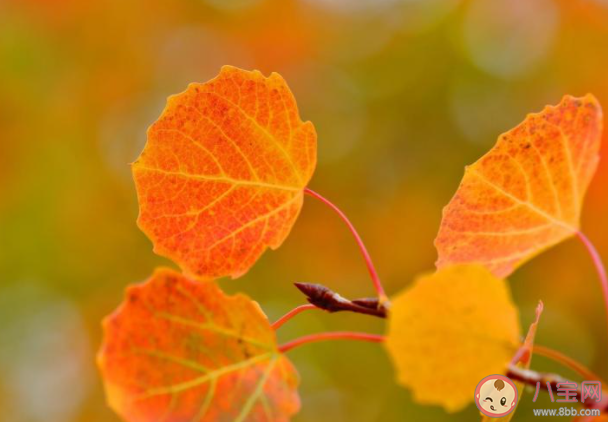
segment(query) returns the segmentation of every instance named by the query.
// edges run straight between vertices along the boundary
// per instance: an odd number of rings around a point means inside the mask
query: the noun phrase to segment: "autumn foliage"
[[[300,408],[297,392],[298,376],[290,361],[278,351],[274,332],[259,306],[244,295],[226,296],[214,282],[199,283],[169,269],[158,269],[146,283],[128,287],[124,304],[104,321],[106,342],[99,356],[99,365],[106,382],[106,390],[110,406],[126,420],[142,422],[160,419],[210,421],[227,420],[285,421]]]
[[[512,300],[507,282],[494,276],[485,268],[476,264],[450,266],[420,278],[409,288],[393,298],[386,342],[387,349],[396,367],[397,378],[400,383],[412,389],[415,399],[421,403],[441,405],[449,411],[457,411],[469,404],[472,398],[471,392],[482,378],[489,374],[504,373],[511,359],[520,346],[521,331],[518,311]],[[451,394],[435,394],[440,390],[448,390]]]
[[[186,272],[204,278],[228,276],[237,277],[245,273],[268,247],[277,248],[286,238],[302,207],[304,189],[312,176],[316,163],[316,134],[312,123],[300,121],[295,99],[281,76],[275,73],[266,79],[259,71],[249,72],[225,65],[217,78],[203,84],[191,84],[185,92],[171,97],[160,118],[148,129],[148,141],[143,152],[133,165],[133,173],[140,205],[139,226],[152,240],[156,252],[173,260]]]
[[[598,165],[602,125],[602,115],[599,105],[592,95],[578,99],[567,95],[557,107],[548,106],[541,113],[529,115],[523,123],[499,137],[497,144],[485,155],[466,169],[464,177],[453,199],[445,208],[440,230],[435,242],[439,254],[438,267],[465,262],[480,262],[499,276],[508,276],[520,265],[541,251],[578,232],[583,198]]]
[[[425,274],[388,300],[363,241],[345,215],[325,198],[307,188],[316,164],[316,135],[313,125],[300,119],[296,102],[284,80],[277,73],[270,76],[226,66],[213,81],[191,85],[183,93],[170,97],[161,117],[148,129],[148,143],[132,167],[140,208],[138,224],[154,244],[154,251],[173,260],[183,272],[158,268],[146,283],[128,287],[123,304],[104,321],[104,342],[97,358],[110,406],[128,422],[231,421],[287,421],[299,410],[298,374],[284,353],[312,341],[335,339],[382,341],[395,367],[396,381],[413,392],[414,399],[424,405],[438,405],[453,413],[472,403],[475,386],[485,376],[530,368],[534,339],[542,309],[542,302],[525,339],[506,277],[531,257],[571,236],[579,235],[592,255],[608,299],[608,281],[598,254],[579,228],[583,197],[598,165],[602,123],[601,108],[593,96],[565,97],[558,106],[546,108],[503,135],[487,154],[467,168],[457,192],[446,207],[435,243],[438,253],[437,272]],[[326,203],[348,224],[366,260],[378,297],[349,300],[323,286],[299,286],[309,299],[272,326],[257,303],[243,295],[227,296],[214,279],[226,276],[238,277],[246,273],[267,248],[276,249],[286,239],[300,211],[306,193]],[[331,312],[350,311],[388,319],[386,336],[369,333],[318,333],[278,346],[274,331],[298,313],[314,307]]]

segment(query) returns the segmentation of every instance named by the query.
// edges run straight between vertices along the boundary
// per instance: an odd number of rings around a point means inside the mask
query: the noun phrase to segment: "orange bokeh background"
[[[146,127],[160,114],[167,96],[215,76],[222,64],[282,73],[296,95],[302,117],[313,121],[319,134],[319,165],[310,186],[338,204],[360,230],[390,295],[408,285],[418,273],[432,270],[436,255],[433,245],[442,210],[455,190],[466,166],[490,148],[500,134],[546,104],[558,102],[564,94],[581,95],[591,91],[608,111],[608,0],[109,0],[91,3],[72,0],[3,0],[0,7],[0,419],[12,422],[111,422],[119,420],[106,405],[93,357],[101,341],[100,319],[119,305],[125,285],[145,279],[156,265],[173,265],[152,253],[150,243],[136,227],[137,204],[129,166],[144,145]],[[387,355],[379,345],[337,342],[312,345],[290,352],[301,375],[302,410],[294,421],[469,421],[478,418],[475,405],[456,415],[414,403],[409,392],[397,386]],[[532,321],[537,300],[545,302],[537,342],[564,351],[606,377],[608,370],[608,342],[599,284],[590,260],[579,242],[571,240],[538,257],[509,278],[525,327]],[[245,291],[257,300],[273,320],[304,300],[291,283],[295,281],[322,282],[348,297],[371,295],[373,291],[357,249],[344,226],[328,209],[307,197],[301,217],[281,250],[267,253],[251,272],[240,279],[221,281],[226,291]],[[309,312],[288,323],[279,333],[280,342],[315,331],[344,329],[383,332],[383,321],[356,315]],[[584,204],[583,229],[608,260],[608,162],[602,163]],[[557,406],[545,398],[535,405],[526,393],[514,420],[533,421],[531,407]],[[538,356],[532,367],[577,377]]]

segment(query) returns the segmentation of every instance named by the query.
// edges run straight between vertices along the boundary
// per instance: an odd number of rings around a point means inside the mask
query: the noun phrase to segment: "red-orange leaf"
[[[275,73],[267,78],[257,71],[252,72],[225,66],[216,78],[203,84],[191,84],[185,92],[171,97],[160,118],[149,128],[147,146],[132,167],[140,206],[139,226],[153,242],[155,252],[172,259],[186,271],[203,277],[240,276],[248,270],[268,247],[278,248],[287,236],[302,206],[304,188],[312,176],[316,163],[316,134],[312,123],[300,121],[295,99],[282,77]]]
[[[597,101],[591,94],[581,98],[565,97],[559,105],[546,107],[542,112],[528,115],[525,121],[510,131],[500,136],[496,145],[484,156],[466,169],[463,179],[455,195],[444,210],[442,223],[435,243],[439,255],[437,263],[439,268],[456,263],[481,263],[500,277],[507,276],[517,267],[541,251],[554,245],[578,232],[583,197],[598,165],[602,125],[602,111]]]
[[[175,422],[189,421],[208,422],[224,420],[268,422],[287,421],[300,407],[297,393],[298,375],[289,360],[277,350],[275,335],[260,307],[244,295],[226,296],[213,282],[197,283],[170,269],[158,269],[147,283],[128,287],[125,301],[118,310],[104,321],[104,343],[98,357],[98,361],[110,406],[128,422],[148,422],[152,421]]]

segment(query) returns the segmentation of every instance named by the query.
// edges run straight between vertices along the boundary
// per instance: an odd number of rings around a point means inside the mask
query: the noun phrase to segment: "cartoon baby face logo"
[[[489,417],[496,418],[502,417],[514,410],[518,399],[518,392],[516,386],[508,377],[501,375],[490,375],[481,380],[477,386],[475,392],[475,401],[478,408],[483,414]]]

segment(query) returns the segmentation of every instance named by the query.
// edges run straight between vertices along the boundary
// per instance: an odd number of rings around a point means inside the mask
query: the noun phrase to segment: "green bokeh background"
[[[146,127],[160,114],[167,96],[183,90],[189,82],[209,80],[223,64],[282,73],[297,97],[302,117],[313,121],[319,134],[319,163],[311,187],[333,200],[351,217],[367,244],[390,295],[409,285],[418,273],[431,271],[436,256],[433,243],[443,207],[456,189],[464,168],[491,147],[499,134],[565,94],[581,95],[592,91],[608,109],[608,2],[604,0],[269,0],[0,0],[0,420],[8,422],[111,422],[119,420],[106,406],[94,359],[101,340],[100,320],[119,304],[125,285],[145,279],[156,265],[173,265],[152,253],[150,243],[136,227],[137,204],[129,167],[144,145]],[[330,342],[300,348],[290,353],[301,374],[302,410],[294,421],[473,421],[478,419],[475,405],[456,415],[414,403],[409,392],[396,386],[388,357],[378,344]],[[606,377],[608,373],[608,345],[601,293],[591,261],[580,244],[573,239],[549,251],[517,271],[510,280],[524,327],[531,322],[538,299],[546,304],[537,336],[538,343],[564,351]],[[332,212],[308,198],[293,232],[280,250],[266,253],[250,273],[240,279],[221,281],[226,291],[244,291],[258,300],[272,321],[303,300],[292,281],[322,282],[350,298],[373,294],[364,264],[347,230]],[[356,315],[309,312],[290,322],[279,334],[280,341],[316,331],[350,329],[382,333],[383,321]],[[603,161],[586,199],[582,227],[606,258],[608,254],[608,161]],[[532,394],[525,394],[515,420],[532,422]],[[532,367],[581,379],[540,357],[535,357]],[[545,396],[535,407],[553,406]]]

